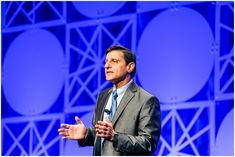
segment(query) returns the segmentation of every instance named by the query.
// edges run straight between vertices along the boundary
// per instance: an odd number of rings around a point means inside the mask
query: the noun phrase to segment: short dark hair
[[[128,49],[123,46],[119,45],[115,45],[110,47],[106,50],[106,55],[110,52],[114,50],[118,50],[122,52],[124,56],[124,60],[125,60],[127,66],[130,62],[134,62],[135,64],[135,66],[132,72],[131,73],[131,77],[133,78],[136,72],[136,57],[134,53]]]

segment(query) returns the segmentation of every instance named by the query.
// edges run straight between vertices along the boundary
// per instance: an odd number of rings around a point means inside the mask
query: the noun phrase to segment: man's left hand
[[[107,116],[106,118],[106,122],[100,121],[99,120],[95,126],[96,130],[96,136],[98,137],[105,138],[111,141],[113,141],[113,138],[116,133],[110,120]]]

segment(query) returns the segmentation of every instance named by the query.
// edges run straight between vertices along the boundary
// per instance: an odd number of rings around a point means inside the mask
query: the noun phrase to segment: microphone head
[[[107,109],[105,109],[104,112],[107,112],[105,113],[110,114],[110,111]]]

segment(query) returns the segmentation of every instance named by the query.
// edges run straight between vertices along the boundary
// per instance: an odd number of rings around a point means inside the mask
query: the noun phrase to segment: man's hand
[[[113,126],[109,118],[107,117],[105,118],[106,122],[100,121],[99,120],[95,126],[96,130],[96,136],[99,137],[105,138],[111,141],[113,140],[114,134],[116,134],[115,129],[114,131]]]
[[[85,126],[81,120],[80,120],[76,115],[75,120],[77,123],[77,125],[63,124],[61,124],[61,128],[59,129],[58,130],[59,134],[61,135],[63,139],[77,140],[81,140],[85,138],[86,132],[87,130]]]

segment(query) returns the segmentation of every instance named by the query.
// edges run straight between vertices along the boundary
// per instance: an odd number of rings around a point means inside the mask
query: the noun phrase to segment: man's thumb
[[[105,119],[107,123],[112,123],[109,118],[110,117],[106,117],[106,119]]]
[[[75,117],[75,122],[76,120],[77,124],[82,124],[82,121],[80,120],[81,119],[76,116]]]

